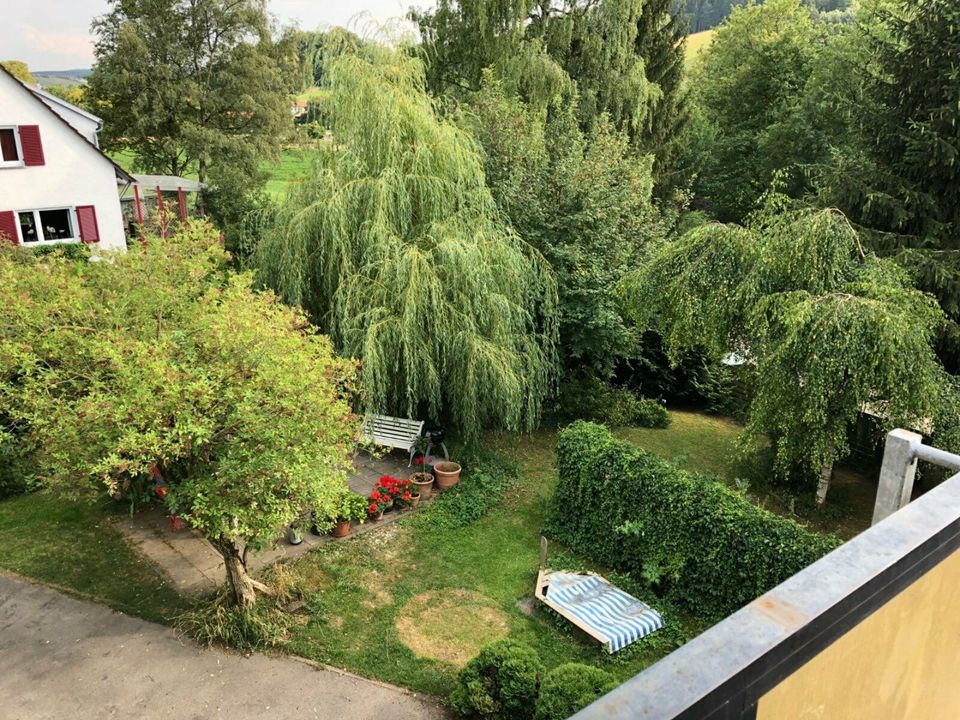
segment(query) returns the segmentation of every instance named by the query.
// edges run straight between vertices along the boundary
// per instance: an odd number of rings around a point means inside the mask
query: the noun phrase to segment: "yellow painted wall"
[[[757,720],[960,720],[960,551],[956,551],[762,697],[758,705]]]

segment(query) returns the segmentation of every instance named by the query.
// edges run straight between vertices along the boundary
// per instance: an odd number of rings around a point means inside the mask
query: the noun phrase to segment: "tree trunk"
[[[816,507],[819,508],[823,506],[825,502],[832,478],[833,470],[833,463],[829,462],[822,465],[816,493]]]
[[[245,609],[251,607],[256,601],[256,588],[258,584],[248,574],[237,543],[222,537],[210,542],[223,557],[227,573],[227,579],[233,593],[236,604]]]

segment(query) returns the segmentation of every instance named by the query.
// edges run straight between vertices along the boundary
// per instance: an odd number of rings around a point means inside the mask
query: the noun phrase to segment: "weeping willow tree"
[[[800,471],[817,481],[817,504],[825,502],[834,463],[848,452],[848,431],[866,407],[881,410],[888,426],[919,427],[932,420],[937,438],[949,447],[956,442],[956,392],[933,352],[932,343],[943,316],[934,298],[911,287],[905,272],[894,263],[865,252],[847,219],[836,211],[786,210],[774,199],[749,227],[706,225],[655,252],[627,289],[631,307],[640,326],[660,331],[672,358],[678,359],[684,351],[705,349],[718,359],[732,350],[751,359],[755,365],[754,396],[748,412],[746,439],[761,432],[773,440],[780,472]]]
[[[302,305],[345,353],[361,359],[367,410],[450,419],[469,437],[488,425],[513,429],[534,428],[555,376],[557,335],[556,282],[546,261],[500,220],[473,140],[459,128],[439,117],[425,89],[422,63],[401,50],[367,47],[362,55],[346,53],[331,64],[326,78],[334,143],[321,152],[312,177],[298,186],[266,223],[256,259],[261,279],[290,303]]]

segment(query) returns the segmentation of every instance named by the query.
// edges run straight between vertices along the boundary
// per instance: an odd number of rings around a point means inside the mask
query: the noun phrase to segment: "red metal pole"
[[[161,235],[165,240],[167,237],[166,227],[164,223],[164,208],[161,190],[159,185],[157,185],[156,190],[158,206],[158,218],[161,231]]]
[[[182,187],[178,186],[178,196],[180,215],[182,221],[186,223],[187,219],[185,201],[184,195]]]
[[[138,184],[134,184],[135,206],[136,206],[137,218],[141,239],[141,243],[145,245],[146,239],[144,225],[143,211]]]

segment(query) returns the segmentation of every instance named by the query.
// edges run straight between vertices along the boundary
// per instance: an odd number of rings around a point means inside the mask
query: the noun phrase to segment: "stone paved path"
[[[440,720],[448,717],[446,711],[428,700],[394,687],[329,670],[319,670],[298,659],[255,655],[245,657],[224,651],[203,649],[179,637],[170,628],[129,617],[93,603],[75,600],[53,590],[9,575],[0,574],[0,717],[4,720],[71,720],[89,718],[135,720],[188,720],[268,718],[275,720],[315,718],[350,720]]]
[[[178,591],[185,594],[205,593],[210,591],[225,581],[225,570],[221,557],[200,534],[189,529],[172,530],[165,513],[158,508],[128,516],[118,521],[118,526],[131,543],[159,567]],[[407,477],[415,470],[407,467],[408,455],[395,452],[378,459],[362,453],[356,461],[356,472],[348,480],[349,489],[367,496],[382,475]],[[248,560],[250,569],[255,572],[282,559],[301,556],[315,546],[334,540],[329,535],[317,536],[306,530],[303,544],[293,546],[281,538],[273,548],[251,556]],[[398,519],[398,513],[388,513],[380,523],[367,523],[362,526],[354,525],[354,533],[371,531]]]

